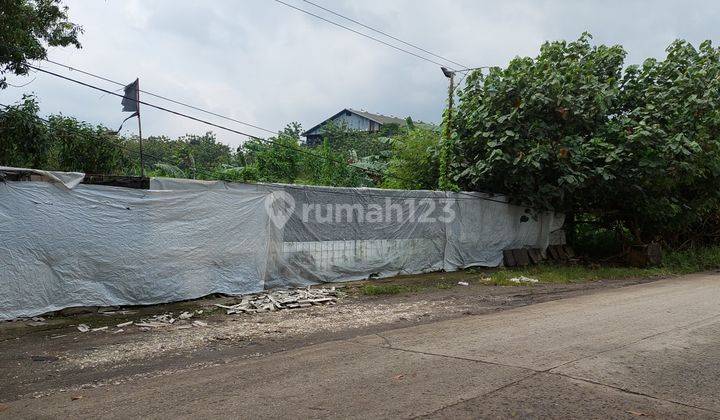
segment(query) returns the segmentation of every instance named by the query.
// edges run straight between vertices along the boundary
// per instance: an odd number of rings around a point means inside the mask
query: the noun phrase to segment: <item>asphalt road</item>
[[[233,361],[199,370],[182,371],[121,382],[110,386],[8,402],[0,415],[15,418],[59,417],[154,418],[211,416],[216,417],[269,418],[406,417],[456,418],[511,417],[536,418],[630,418],[645,416],[664,418],[720,418],[720,274],[702,274],[621,288],[484,315],[471,316],[305,347],[247,360]]]

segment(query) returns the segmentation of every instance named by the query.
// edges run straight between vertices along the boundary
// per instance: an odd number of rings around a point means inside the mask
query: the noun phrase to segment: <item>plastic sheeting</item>
[[[562,228],[563,216],[549,213],[529,214],[526,209],[505,203],[503,199],[476,193],[461,193],[320,187],[273,184],[244,184],[152,178],[150,191],[82,184],[70,190],[63,184],[31,181],[0,183],[0,319],[29,316],[73,306],[151,304],[196,298],[213,293],[243,294],[275,287],[284,287],[445,270],[450,271],[472,266],[500,266],[503,249],[528,247],[546,249],[552,232]]]
[[[367,188],[342,188],[277,184],[239,184],[220,181],[196,181],[162,178],[153,178],[150,183],[153,189],[229,190],[275,193],[268,200],[292,201],[292,210],[280,226],[270,225],[278,230],[272,234],[278,241],[270,246],[272,263],[268,265],[267,287],[283,287],[437,271],[442,270],[451,271],[474,266],[498,266],[502,264],[502,249],[537,248],[545,251],[552,235],[563,227],[564,215],[547,212],[536,214],[523,207],[506,204],[506,198],[479,193],[412,190],[390,190]]]
[[[55,183],[59,184],[67,188],[71,189],[77,186],[83,181],[85,174],[77,172],[69,172],[51,171],[0,166],[0,172],[10,172],[25,173],[30,175],[31,180],[43,181]]]
[[[80,185],[70,191],[57,184],[30,181],[0,183],[0,319],[31,316],[72,306],[139,305],[191,299],[214,293],[240,294],[261,291],[264,287],[269,241],[267,235],[268,218],[263,205],[266,194],[249,192],[240,195],[224,191],[150,191],[111,187]]]

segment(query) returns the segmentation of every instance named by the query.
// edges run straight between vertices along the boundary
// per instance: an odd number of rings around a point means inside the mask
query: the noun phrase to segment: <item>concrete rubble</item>
[[[242,297],[240,303],[233,305],[228,305],[216,304],[215,306],[225,309],[228,314],[255,313],[273,311],[284,309],[293,309],[310,307],[314,305],[336,304],[338,297],[338,293],[334,287],[330,288],[315,288],[284,290],[280,290]]]
[[[225,309],[228,314],[255,313],[274,311],[284,309],[294,309],[311,307],[315,305],[336,305],[340,293],[335,287],[327,288],[309,288],[302,289],[281,290],[237,297],[239,303],[232,305],[215,304],[215,306]],[[153,329],[172,326],[177,329],[183,329],[197,327],[207,327],[209,323],[193,318],[197,315],[203,315],[203,309],[195,311],[185,311],[175,316],[172,312],[147,316],[135,321],[127,321],[114,325],[115,329],[110,331],[111,326],[103,326],[92,328],[85,324],[80,324],[76,327],[81,333],[91,332],[111,332],[115,334],[127,331],[127,327],[136,327],[141,331],[148,331]],[[112,313],[120,313],[123,311],[112,311]]]
[[[526,277],[527,276],[518,276],[520,277],[515,277],[510,279],[509,281],[516,283],[538,283],[539,281],[538,279]]]

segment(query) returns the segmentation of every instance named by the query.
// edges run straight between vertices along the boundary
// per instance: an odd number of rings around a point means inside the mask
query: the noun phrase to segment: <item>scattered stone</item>
[[[518,276],[520,277],[515,277],[510,279],[509,281],[516,283],[537,283],[540,281],[537,279],[531,278],[523,276]]]
[[[135,325],[141,329],[145,328],[148,329],[162,327],[168,325],[166,324],[155,322],[140,322],[135,324]]]
[[[85,333],[90,331],[90,327],[88,325],[84,324],[81,324],[77,326],[77,328],[80,332]]]
[[[10,407],[6,404],[4,404],[0,403],[0,412],[8,410]]]
[[[337,302],[338,295],[335,286],[331,288],[327,288],[280,290],[241,297],[240,303],[233,305],[228,305],[216,304],[215,306],[226,309],[227,314],[253,313],[310,307],[314,305],[333,304]]]
[[[108,330],[109,327],[108,326],[104,326],[102,327],[94,328],[90,331],[95,332],[104,331]]]
[[[192,318],[193,316],[193,314],[189,312],[183,312],[177,317],[182,320],[186,320]]]
[[[192,322],[192,325],[198,327],[206,327],[208,324],[205,322],[197,320],[196,320]]]
[[[81,399],[84,398],[82,395],[74,395],[76,396],[72,396],[71,399],[72,401],[76,401]]]
[[[149,318],[144,318],[140,320],[141,321],[134,324],[141,328],[154,328],[163,327],[171,325],[176,322],[176,318],[174,318],[172,313],[165,313],[167,314],[155,315]],[[120,325],[117,326],[120,327]]]
[[[113,331],[112,334],[116,334],[124,332],[124,329],[120,329]]]
[[[46,321],[45,318],[41,317],[33,317],[30,319],[34,322],[44,322]]]
[[[133,321],[129,321],[127,322],[121,323],[116,325],[117,328],[122,328],[127,327],[133,324],[135,322]]]

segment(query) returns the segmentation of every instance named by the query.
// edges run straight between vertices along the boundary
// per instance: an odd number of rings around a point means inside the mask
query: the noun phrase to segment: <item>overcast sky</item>
[[[142,88],[276,131],[292,120],[301,122],[306,129],[346,107],[433,122],[440,121],[447,83],[437,66],[331,25],[270,0],[217,0],[213,1],[173,0],[68,0],[72,20],[84,26],[83,49],[51,49],[49,58],[127,83],[140,76]],[[650,56],[663,58],[665,46],[678,37],[695,43],[708,38],[716,42],[720,35],[720,1],[613,1],[345,0],[314,0],[315,2],[467,66],[505,65],[514,56],[535,55],[544,40],[576,39],[582,31],[591,31],[597,43],[622,44],[629,52],[628,62],[637,63]],[[9,83],[19,85],[33,81],[25,87],[9,87],[0,93],[0,103],[9,104],[31,91],[40,98],[42,114],[61,113],[116,128],[123,118],[118,99],[41,73],[27,77],[9,77]],[[147,109],[143,115],[144,135],[203,133],[212,128],[158,111]],[[46,63],[41,66],[115,90],[112,85],[69,72]],[[244,141],[244,137],[214,129],[221,141],[235,146]],[[265,133],[188,110],[192,114],[259,135]],[[338,20],[300,0],[284,1]],[[122,133],[133,134],[137,125],[129,123]],[[145,97],[146,101],[166,105],[156,99]]]

